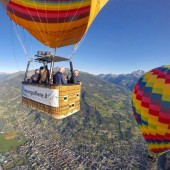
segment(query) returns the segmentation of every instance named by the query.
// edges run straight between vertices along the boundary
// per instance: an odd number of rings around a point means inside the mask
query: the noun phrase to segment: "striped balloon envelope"
[[[56,48],[74,44],[78,43],[86,32],[92,23],[95,18],[103,7],[109,0],[0,0],[0,2],[4,7],[9,17],[16,23],[24,28],[32,35],[38,40],[47,46],[52,48]]]
[[[142,76],[136,84],[133,91],[132,98],[132,104],[134,116],[145,139],[148,147],[149,151],[156,156],[158,156],[170,150],[170,65],[164,65],[164,66],[156,68],[148,72]]]

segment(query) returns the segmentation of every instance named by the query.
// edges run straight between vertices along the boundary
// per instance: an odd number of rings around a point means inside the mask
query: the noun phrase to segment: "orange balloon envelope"
[[[80,41],[82,37],[86,32],[97,15],[104,5],[106,4],[108,0],[0,0],[0,2],[5,8],[9,16],[14,22],[28,30],[35,38],[44,44],[50,47],[55,48],[75,44]]]
[[[158,156],[170,150],[170,65],[164,65],[166,66],[159,67],[152,70],[148,72],[140,78],[136,85],[135,85],[132,96],[132,103],[134,116],[145,139],[147,143],[149,151],[153,154],[157,155]]]

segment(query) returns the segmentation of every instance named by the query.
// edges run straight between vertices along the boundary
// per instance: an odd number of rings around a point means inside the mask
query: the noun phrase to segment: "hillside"
[[[144,71],[140,70],[136,71],[135,71],[130,74],[122,74],[118,75],[112,74],[100,74],[99,77],[101,80],[104,80],[108,82],[113,83],[128,89],[132,91],[135,84],[138,80],[144,73]]]
[[[0,108],[1,106],[0,114],[1,120],[0,124],[3,131],[7,133],[11,131],[16,134],[20,134],[20,138],[24,141],[26,136],[27,141],[23,148],[18,146],[17,152],[15,149],[11,150],[10,154],[22,155],[26,161],[21,165],[25,167],[33,168],[31,164],[32,163],[38,162],[36,154],[42,155],[46,151],[48,155],[48,162],[45,157],[41,158],[51,167],[61,167],[57,160],[57,158],[54,154],[58,153],[56,149],[67,150],[74,155],[73,164],[81,169],[96,169],[100,167],[102,169],[126,169],[127,167],[132,168],[137,168],[146,169],[147,165],[146,161],[147,149],[135,122],[131,110],[131,92],[126,89],[115,84],[111,84],[103,81],[98,77],[81,71],[80,76],[83,81],[81,101],[81,111],[63,120],[56,120],[47,115],[41,113],[37,113],[27,116],[31,110],[22,106],[21,103],[21,75],[15,76],[11,75],[12,79],[7,79],[0,83]],[[34,119],[36,114],[36,117],[41,117],[40,123],[36,125]],[[62,166],[70,167],[66,161]],[[4,167],[7,164],[0,164]],[[31,159],[33,155],[36,159]],[[43,149],[44,147],[49,149]]]
[[[19,76],[21,76],[22,77],[21,80],[23,77],[24,72],[22,70],[21,72],[11,73],[13,74],[5,73],[0,73],[0,83],[4,81],[5,80],[10,80]]]
[[[0,81],[3,79],[8,75],[10,75],[8,73],[4,73],[0,72]]]

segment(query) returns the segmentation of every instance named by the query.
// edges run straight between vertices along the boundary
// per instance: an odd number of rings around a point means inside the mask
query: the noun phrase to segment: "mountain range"
[[[111,83],[116,84],[120,86],[124,87],[132,91],[135,84],[138,80],[145,72],[141,70],[136,70],[138,71],[135,71],[129,74],[118,74],[120,75],[112,74],[101,74],[97,76],[102,80],[104,80]]]

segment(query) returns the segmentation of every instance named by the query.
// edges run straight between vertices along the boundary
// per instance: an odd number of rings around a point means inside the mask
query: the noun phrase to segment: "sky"
[[[93,74],[110,74],[108,73],[117,74],[127,74],[137,70],[142,70],[147,71],[160,66],[170,64],[170,0],[110,0],[101,11],[94,21],[83,40],[79,48],[72,59],[75,69]],[[41,44],[23,29],[17,27],[11,22],[6,14],[4,9],[0,5],[0,52],[1,50],[0,59],[0,72],[4,72],[11,73],[25,70],[28,59],[33,57],[39,50],[46,51],[49,49]],[[55,54],[65,57],[69,57],[73,50],[73,46],[65,47],[57,50]],[[27,54],[26,55],[15,33],[16,29],[21,37],[22,43]],[[32,64],[30,68],[34,69],[39,66]],[[69,66],[63,63],[60,63],[66,67]]]

